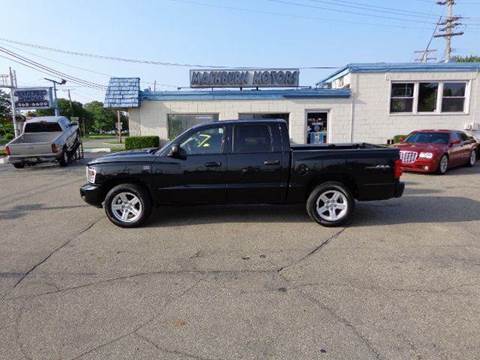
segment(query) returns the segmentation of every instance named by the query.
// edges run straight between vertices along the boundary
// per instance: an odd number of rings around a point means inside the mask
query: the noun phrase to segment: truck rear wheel
[[[347,187],[343,183],[331,181],[323,183],[314,188],[307,200],[306,207],[308,215],[316,222],[324,226],[331,227],[340,226],[348,222],[352,217],[355,203],[353,197]]]
[[[68,165],[70,158],[68,152],[66,148],[64,148],[60,160],[59,158],[59,162],[60,166],[64,167]]]
[[[13,166],[17,169],[19,169],[24,168],[25,164],[21,162],[17,163],[13,163]]]
[[[142,187],[132,184],[120,184],[111,189],[106,196],[104,204],[105,211],[107,216],[111,222],[118,226],[128,228],[140,226],[150,216],[152,209],[152,203],[149,195]]]

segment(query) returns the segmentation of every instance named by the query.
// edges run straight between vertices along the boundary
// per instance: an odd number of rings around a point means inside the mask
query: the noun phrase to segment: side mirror
[[[184,149],[182,149],[179,145],[175,144],[173,145],[172,145],[171,149],[168,155],[170,157],[180,159],[186,159],[186,153]]]
[[[72,122],[70,122],[70,127],[77,126],[79,125],[78,122],[74,121]]]
[[[406,137],[405,136],[401,136],[399,139],[400,143],[403,143],[405,141]]]
[[[453,140],[450,144],[451,146],[460,144],[461,142],[461,140],[455,139],[457,140]]]

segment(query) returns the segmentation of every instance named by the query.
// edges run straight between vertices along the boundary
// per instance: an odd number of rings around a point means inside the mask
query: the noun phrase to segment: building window
[[[168,137],[170,140],[175,138],[181,133],[186,130],[196,125],[208,123],[220,120],[218,114],[167,114]]]
[[[413,112],[414,90],[414,83],[392,83],[391,93],[390,112],[392,113],[409,112]]]
[[[442,108],[442,112],[463,112],[465,104],[465,97],[466,83],[444,83],[443,88]]]
[[[436,108],[437,100],[438,87],[438,83],[419,83],[418,100],[418,112],[435,112]]]
[[[464,112],[468,103],[468,91],[467,86],[468,82],[450,81],[424,82],[417,82],[406,83],[400,82],[391,84],[390,113],[411,113],[415,114],[422,113],[432,113],[436,114],[445,113],[460,113]]]

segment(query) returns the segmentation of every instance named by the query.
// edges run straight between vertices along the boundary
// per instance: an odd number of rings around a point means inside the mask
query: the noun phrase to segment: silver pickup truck
[[[26,121],[24,125],[22,134],[14,139],[6,145],[5,149],[7,153],[9,162],[16,168],[22,168],[27,164],[31,165],[41,162],[45,162],[58,161],[61,166],[66,166],[80,141],[80,137],[78,124],[69,121],[66,117],[60,116],[48,116],[46,117],[39,117]]]

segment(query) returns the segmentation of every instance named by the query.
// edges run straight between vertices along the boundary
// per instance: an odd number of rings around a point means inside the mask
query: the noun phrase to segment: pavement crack
[[[91,223],[86,227],[83,229],[73,237],[65,242],[61,245],[50,252],[47,256],[37,263],[26,272],[23,275],[14,285],[13,288],[15,288],[30,274],[37,268],[46,262],[49,258],[69,244],[74,240],[76,239],[84,233],[91,229],[94,225],[98,223],[103,217]]]
[[[114,343],[123,339],[133,334],[143,338],[138,332],[142,328],[150,323],[155,320],[158,315],[158,313],[152,316],[151,318],[144,322],[139,325],[132,330],[125,334],[119,336],[107,342],[98,345],[70,359],[71,360],[75,360],[79,359],[84,356],[104,347]],[[192,285],[183,291],[177,296],[169,301],[168,300],[162,308],[162,310],[169,306],[173,301],[182,297],[200,283],[205,278],[201,278]],[[209,358],[204,360],[210,360]],[[199,359],[204,359],[202,358],[196,358]],[[153,344],[150,340],[149,342]]]
[[[298,264],[314,254],[320,250],[330,242],[340,236],[346,229],[347,228],[343,228],[322,242],[305,255],[303,256],[299,259],[287,265],[281,267],[276,271],[279,273],[286,269],[290,267]]]
[[[137,333],[134,334],[139,337],[139,338],[155,347],[158,350],[166,353],[185,356],[193,359],[202,360],[217,360],[214,358],[209,358],[203,357],[189,353],[182,351],[175,350],[171,350],[161,347],[147,337]]]
[[[369,350],[375,357],[377,359],[382,359],[380,354],[374,347],[368,339],[362,334],[360,332],[353,324],[343,317],[339,315],[332,309],[316,299],[316,298],[306,293],[299,289],[297,291],[305,298],[316,305],[325,310],[329,313],[336,319],[350,329],[365,345]]]
[[[262,273],[260,274],[276,273],[276,270],[224,270],[226,271],[218,270],[180,270],[178,271],[156,271],[139,273],[117,277],[98,281],[59,289],[30,295],[23,295],[7,298],[4,300],[11,301],[22,299],[33,299],[42,296],[61,293],[104,284],[117,281],[126,280],[138,277],[154,275],[171,275],[194,274],[212,275],[231,274],[240,274],[244,273],[248,274],[253,273]]]

